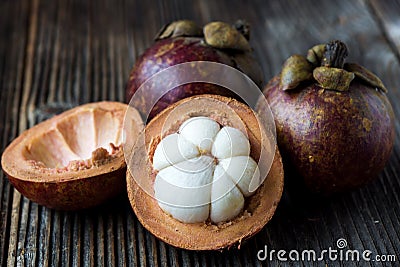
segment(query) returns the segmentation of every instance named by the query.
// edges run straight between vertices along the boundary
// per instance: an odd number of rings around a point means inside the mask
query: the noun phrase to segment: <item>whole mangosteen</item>
[[[267,85],[264,92],[274,115],[277,129],[278,145],[284,157],[304,179],[305,184],[311,191],[326,195],[353,189],[363,185],[375,178],[384,167],[390,156],[394,141],[394,114],[386,93],[387,91],[381,80],[365,68],[355,63],[345,63],[344,60],[348,53],[346,45],[339,41],[333,41],[327,44],[317,45],[310,49],[306,57],[299,55],[294,55],[288,58],[284,64],[280,74],[272,79]]]
[[[233,26],[223,22],[213,22],[209,23],[202,28],[197,26],[195,22],[187,20],[179,20],[171,23],[163,27],[157,35],[155,39],[155,43],[142,54],[135,63],[131,72],[129,78],[126,88],[126,100],[128,103],[143,83],[153,75],[172,66],[182,63],[197,61],[208,61],[220,63],[233,67],[241,71],[247,75],[261,88],[263,81],[263,76],[262,71],[252,54],[252,50],[248,41],[249,37],[249,24],[242,20],[238,20]],[[167,107],[181,99],[194,95],[205,94],[214,94],[232,97],[241,100],[237,95],[228,89],[211,83],[195,82],[179,86],[174,88],[159,99],[155,99],[155,91],[163,90],[169,86],[166,82],[162,82],[142,94],[142,97],[135,102],[134,105],[144,117],[148,116],[147,120],[151,120],[154,116]],[[145,114],[147,110],[151,110],[150,114]],[[156,103],[152,108],[153,103]]]

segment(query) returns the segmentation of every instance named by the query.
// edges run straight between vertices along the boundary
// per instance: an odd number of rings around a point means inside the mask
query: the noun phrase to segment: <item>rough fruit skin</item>
[[[325,90],[315,84],[304,85],[289,91],[279,90],[279,75],[268,83],[264,92],[274,115],[277,129],[278,144],[283,155],[296,169],[303,178],[307,187],[312,191],[326,195],[356,188],[374,179],[384,167],[390,155],[394,141],[394,116],[392,108],[385,94],[357,81],[352,82],[347,92],[341,92],[330,90]]]
[[[243,52],[239,51],[235,53],[240,55],[235,60],[229,51],[228,52],[214,48],[206,44],[203,38],[197,37],[176,37],[158,40],[139,57],[131,71],[126,88],[126,100],[128,103],[142,83],[156,73],[169,67],[181,63],[195,61],[208,61],[220,63],[235,67],[244,72],[258,85],[262,86],[262,73],[260,68],[255,61],[250,52]],[[192,83],[177,87],[165,94],[157,103],[152,110],[149,116],[149,120],[165,108],[181,99],[194,95],[205,94],[214,94],[238,98],[233,92],[217,85],[206,83]],[[139,103],[135,103],[135,106],[144,117],[146,106],[154,103],[153,98],[154,92],[149,92],[145,93],[145,98]],[[168,84],[159,84],[154,90],[165,87],[168,88]]]
[[[124,180],[126,170],[125,166],[109,173],[100,174],[100,175],[84,179],[78,179],[71,181],[61,181],[56,183],[52,182],[34,181],[25,181],[8,175],[8,178],[12,185],[23,195],[33,201],[41,205],[58,210],[79,210],[93,207],[110,199],[117,196],[126,189],[126,183]]]

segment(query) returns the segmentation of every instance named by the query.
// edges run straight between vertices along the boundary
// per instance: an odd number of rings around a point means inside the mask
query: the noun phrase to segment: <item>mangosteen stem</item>
[[[334,40],[326,44],[325,49],[321,63],[321,66],[328,67],[338,68],[342,69],[343,68],[345,59],[348,55],[348,51],[347,47],[342,41],[338,40]]]
[[[249,40],[250,36],[250,25],[246,20],[240,19],[236,21],[233,26],[248,40]]]

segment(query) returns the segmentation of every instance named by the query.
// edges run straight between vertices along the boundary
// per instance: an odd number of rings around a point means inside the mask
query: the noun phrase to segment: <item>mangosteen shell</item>
[[[286,168],[294,167],[303,179],[307,188],[312,192],[328,196],[336,193],[355,189],[373,180],[383,169],[390,156],[394,142],[394,114],[390,103],[385,93],[358,80],[354,80],[347,91],[341,92],[322,88],[316,83],[303,83],[294,89],[285,91],[279,88],[280,77],[276,75],[266,86],[263,92],[268,101],[275,119],[278,143],[283,157],[289,164]]]
[[[77,210],[89,208],[102,203],[107,200],[116,196],[126,190],[125,173],[126,175],[126,166],[124,157],[122,153],[105,164],[82,170],[61,172],[32,167],[23,154],[32,139],[55,127],[59,121],[69,116],[74,116],[82,110],[89,109],[100,109],[114,113],[118,113],[117,117],[121,122],[121,128],[127,106],[129,105],[117,102],[105,101],[103,102],[91,103],[79,106],[62,113],[36,125],[25,131],[15,139],[12,142],[4,151],[1,161],[2,167],[10,182],[20,193],[32,201],[50,208],[61,210]],[[139,115],[136,115],[137,127],[144,128]]]
[[[233,109],[247,128],[251,145],[251,156],[258,162],[261,149],[261,132],[255,114],[249,107],[234,99],[216,95],[200,95],[183,99],[170,106],[155,117],[145,128],[145,144],[134,149],[135,153],[140,153],[138,158],[145,159],[147,167],[146,176],[143,180],[145,184],[140,185],[132,175],[129,166],[137,168],[136,164],[128,164],[127,179],[127,185],[128,197],[132,207],[138,219],[144,227],[161,240],[176,247],[191,250],[219,250],[240,245],[243,241],[254,235],[262,229],[272,217],[282,196],[284,181],[282,159],[276,146],[273,162],[267,177],[254,195],[246,199],[245,211],[236,218],[231,221],[216,225],[209,222],[188,224],[178,221],[166,213],[160,208],[156,199],[143,189],[152,190],[155,176],[152,170],[151,162],[156,146],[161,140],[163,135],[162,130],[168,117],[177,106],[204,99],[215,102],[215,109],[221,110],[218,114],[224,113],[221,101]],[[208,111],[191,105],[193,116],[209,116]],[[216,120],[222,124],[230,124],[229,119]]]

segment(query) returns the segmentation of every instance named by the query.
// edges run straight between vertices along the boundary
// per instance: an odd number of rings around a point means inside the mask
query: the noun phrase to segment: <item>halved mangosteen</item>
[[[237,245],[260,231],[272,217],[280,200],[283,189],[283,168],[280,154],[268,128],[253,110],[244,104],[232,98],[214,95],[200,95],[183,99],[168,107],[150,121],[140,135],[131,154],[127,158],[128,167],[127,176],[128,196],[133,209],[142,225],[160,239],[176,247],[192,250],[217,250]],[[212,199],[200,203],[207,193],[207,188],[213,191],[214,185],[220,184],[213,173],[212,181],[198,187],[193,179],[202,178],[208,169],[213,169],[220,161],[218,154],[201,148],[194,154],[198,157],[214,158],[203,168],[184,170],[180,164],[186,159],[195,165],[194,158],[183,151],[188,149],[185,144],[196,138],[192,135],[184,140],[180,139],[176,142],[168,142],[167,139],[183,133],[182,128],[195,119],[208,120],[222,128],[227,127],[237,129],[247,137],[250,147],[249,155],[257,162],[261,181],[251,194],[247,194],[243,206],[239,212],[219,220],[214,220],[211,213],[206,211],[214,208]],[[169,181],[176,180],[177,184],[171,183],[163,188],[161,194],[164,198],[157,195],[157,181],[164,178]],[[155,156],[162,142],[167,143],[162,149],[165,157]],[[177,169],[167,173],[165,177],[159,177],[168,167]],[[205,129],[195,126],[194,131],[210,133],[209,129]],[[237,188],[232,186],[222,195],[229,195]],[[206,216],[198,216],[199,211],[204,205]],[[232,146],[240,146],[232,135],[228,140],[233,141]],[[188,200],[197,204],[189,206],[179,201]],[[158,172],[158,166],[165,163],[169,166]],[[187,185],[181,186],[181,180],[190,180]],[[197,140],[200,148],[206,143]],[[185,216],[175,216],[177,212]],[[166,199],[172,199],[172,202],[165,202]],[[177,151],[183,154],[176,156]],[[200,176],[192,175],[200,172]],[[236,207],[226,207],[231,210]],[[183,195],[189,196],[184,200]],[[171,206],[165,210],[164,206]],[[248,169],[242,172],[247,174]],[[217,142],[215,137],[212,142]],[[182,162],[176,164],[176,160]],[[230,173],[229,168],[226,173]]]
[[[1,162],[3,170],[7,175],[9,180],[20,193],[36,203],[52,208],[64,210],[75,210],[87,208],[97,205],[125,190],[125,177],[126,167],[122,144],[124,118],[129,105],[116,102],[97,102],[76,107],[41,123],[25,131],[12,142],[4,151]],[[128,125],[132,127],[131,135],[139,134],[143,127],[143,123],[137,111],[129,107],[130,115]],[[130,136],[129,140],[136,140],[136,136]]]

